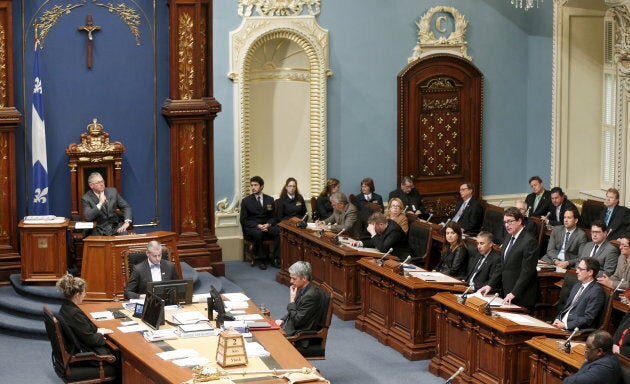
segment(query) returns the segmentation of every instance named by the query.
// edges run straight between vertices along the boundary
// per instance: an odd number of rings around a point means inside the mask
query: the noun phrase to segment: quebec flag
[[[34,83],[32,105],[32,125],[31,129],[32,133],[32,187],[30,210],[30,215],[49,215],[49,206],[47,162],[44,113],[43,96],[43,88],[40,75],[39,62],[39,55],[38,44],[36,44],[34,58]]]

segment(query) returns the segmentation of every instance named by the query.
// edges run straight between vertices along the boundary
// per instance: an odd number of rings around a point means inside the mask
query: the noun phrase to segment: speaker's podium
[[[86,299],[109,301],[123,297],[126,282],[125,271],[125,259],[127,252],[131,249],[146,248],[147,243],[152,240],[156,240],[172,252],[177,271],[181,277],[181,270],[176,243],[176,232],[156,231],[151,233],[116,236],[89,236],[84,238],[83,255],[82,278],[86,280],[87,286],[87,292]]]

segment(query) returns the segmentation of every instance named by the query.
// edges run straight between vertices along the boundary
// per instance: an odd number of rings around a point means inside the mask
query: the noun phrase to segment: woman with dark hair
[[[381,195],[375,193],[375,188],[374,183],[372,178],[367,177],[362,180],[360,186],[362,192],[356,195],[354,204],[359,212],[361,211],[364,206],[368,203],[373,203],[379,205],[383,210],[383,200]]]
[[[319,220],[324,220],[331,216],[333,212],[333,208],[330,202],[330,194],[340,191],[340,181],[335,178],[329,178],[326,183],[325,187],[322,191],[317,198],[316,203],[316,210],[314,219]]]
[[[86,282],[82,279],[66,273],[56,284],[57,288],[61,291],[65,299],[60,309],[59,313],[65,322],[73,332],[83,347],[100,355],[106,355],[113,353],[106,345],[104,335],[114,332],[106,328],[97,328],[88,317],[78,306],[82,303],[86,293]]]
[[[294,217],[302,218],[307,212],[306,204],[302,196],[298,190],[296,178],[290,177],[286,181],[279,198],[276,202],[276,217],[279,222]]]
[[[465,279],[467,271],[468,253],[467,249],[463,241],[461,227],[457,222],[450,221],[445,226],[445,241],[443,247],[442,254],[440,262],[436,268],[436,270],[445,274],[461,279]]]

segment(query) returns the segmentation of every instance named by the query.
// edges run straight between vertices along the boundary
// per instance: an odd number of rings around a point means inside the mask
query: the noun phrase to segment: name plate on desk
[[[473,296],[469,296],[466,300],[465,306],[469,307],[479,312],[484,312],[486,307],[488,304],[486,301],[478,297]]]

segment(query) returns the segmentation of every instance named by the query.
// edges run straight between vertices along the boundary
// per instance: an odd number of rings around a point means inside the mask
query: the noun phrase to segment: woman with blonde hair
[[[402,228],[405,233],[408,233],[409,225],[409,221],[404,211],[404,206],[402,200],[398,198],[393,198],[389,201],[387,210],[385,212],[386,217],[394,221]]]
[[[83,301],[86,295],[86,282],[82,279],[66,273],[56,284],[57,288],[60,290],[65,299],[59,312],[63,320],[69,327],[77,338],[83,348],[101,355],[106,355],[113,353],[106,345],[104,335],[114,332],[109,329],[96,327],[84,312],[78,307]]]

